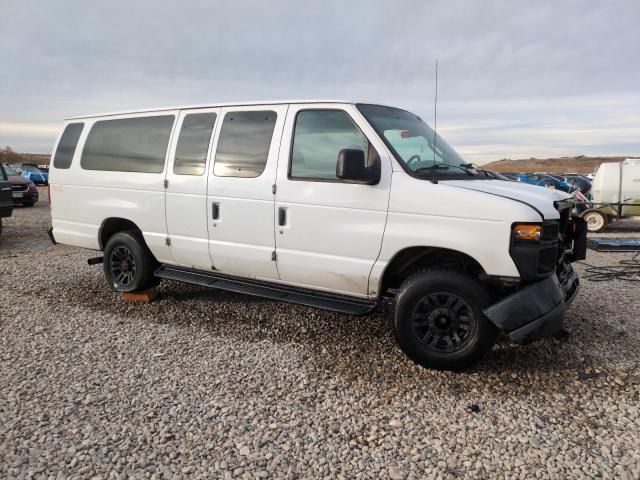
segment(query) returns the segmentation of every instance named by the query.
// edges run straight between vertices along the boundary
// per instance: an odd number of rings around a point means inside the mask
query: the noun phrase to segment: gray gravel
[[[585,477],[640,478],[640,332],[638,283],[584,283],[578,299],[567,315],[569,337],[518,347],[503,339],[480,366],[464,374],[430,371],[412,364],[395,346],[386,311],[363,317],[353,317],[169,282],[162,283],[159,299],[148,305],[126,303],[107,289],[100,267],[86,266],[90,252],[49,244],[45,232],[49,225],[45,191],[41,202],[31,209],[16,209],[0,241],[0,477],[77,478],[271,478],[428,478],[581,478]],[[591,263],[610,263],[629,254],[589,254]],[[637,236],[638,225],[624,224]]]

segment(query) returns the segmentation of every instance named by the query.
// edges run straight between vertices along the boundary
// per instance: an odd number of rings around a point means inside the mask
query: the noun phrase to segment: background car
[[[23,163],[15,166],[15,170],[20,172],[20,176],[21,175],[36,184],[48,185],[48,173],[41,170],[33,164],[27,164]]]
[[[576,189],[563,181],[557,179],[550,175],[537,173],[535,174],[524,174],[519,177],[519,181],[523,183],[557,189],[569,193]]]
[[[11,188],[6,172],[3,166],[0,163],[0,235],[2,232],[2,218],[10,217],[12,215],[13,207]]]
[[[577,174],[565,174],[566,183],[573,182],[578,189],[588,198],[591,196],[592,181],[585,176]]]
[[[5,163],[4,167],[11,187],[13,200],[13,204],[20,204],[27,207],[33,206],[39,200],[39,193],[37,188],[33,182],[22,176],[13,168]]]

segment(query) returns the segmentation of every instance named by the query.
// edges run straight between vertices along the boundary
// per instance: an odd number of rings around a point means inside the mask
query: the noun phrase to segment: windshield
[[[476,176],[476,172],[472,169],[471,165],[466,162],[438,135],[423,121],[415,114],[396,108],[366,104],[357,104],[358,108],[388,145],[397,159],[412,173],[432,175],[436,173],[440,174],[462,176]]]
[[[30,165],[24,165],[21,167],[23,171],[27,172],[38,173],[42,173],[42,171],[38,168],[34,166]]]
[[[19,176],[19,175],[16,170],[15,170],[10,166],[5,164],[4,167],[6,172],[8,176]]]

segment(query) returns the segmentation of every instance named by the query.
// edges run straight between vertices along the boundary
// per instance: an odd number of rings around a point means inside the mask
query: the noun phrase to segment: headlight
[[[31,181],[29,181],[28,186],[31,187],[35,187],[35,183],[34,183]]]
[[[542,226],[535,224],[515,224],[513,228],[514,238],[515,240],[530,241],[539,241],[542,236]]]

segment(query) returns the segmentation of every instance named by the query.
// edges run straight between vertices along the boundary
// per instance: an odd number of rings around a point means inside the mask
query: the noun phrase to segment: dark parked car
[[[569,183],[573,183],[584,195],[589,195],[592,187],[592,181],[586,177],[581,175],[567,174],[565,177],[565,182]]]
[[[31,207],[38,201],[39,195],[37,188],[33,182],[22,176],[15,170],[11,167],[5,164],[4,169],[8,176],[14,204],[21,204],[27,207]]]
[[[12,215],[13,207],[12,193],[11,186],[9,181],[8,176],[3,166],[0,163],[0,235],[2,232],[2,218],[10,217]]]
[[[588,179],[579,175],[551,174],[550,176],[560,181],[565,183],[570,186],[574,189],[578,189],[582,194],[586,196],[590,196],[592,182]]]

